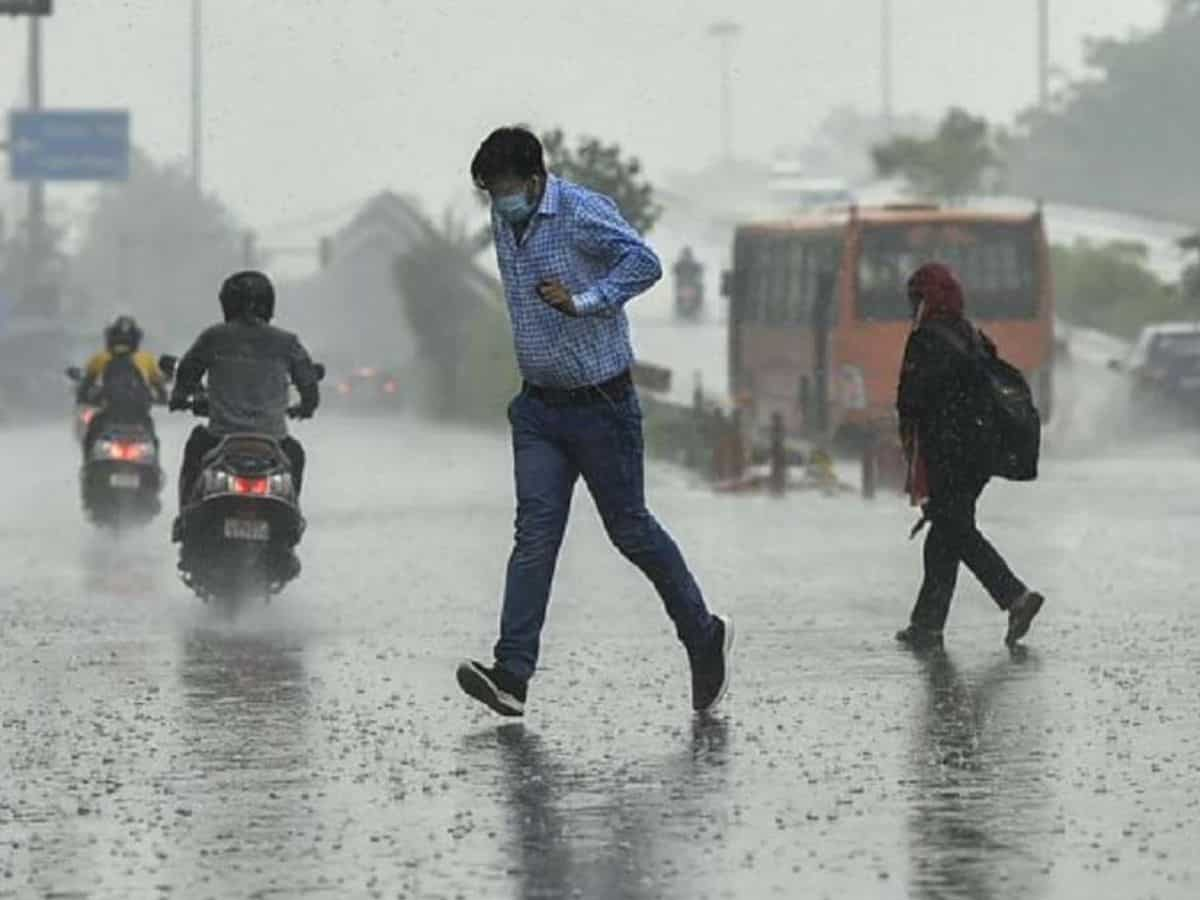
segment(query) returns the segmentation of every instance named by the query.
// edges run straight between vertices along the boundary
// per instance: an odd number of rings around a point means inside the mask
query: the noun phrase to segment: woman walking
[[[898,641],[915,648],[940,647],[961,561],[975,575],[1009,619],[1005,642],[1010,648],[1027,633],[1045,598],[1027,588],[976,526],[976,503],[991,474],[990,462],[996,437],[994,415],[980,361],[985,355],[996,356],[996,346],[965,318],[963,290],[953,272],[941,263],[926,263],[910,277],[907,288],[914,324],[905,351],[897,399],[901,437],[909,463],[909,491],[913,504],[921,507],[929,528],[924,547],[924,577],[909,625],[896,635]]]

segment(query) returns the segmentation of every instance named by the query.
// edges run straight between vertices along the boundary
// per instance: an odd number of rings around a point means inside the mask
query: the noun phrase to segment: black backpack
[[[973,329],[974,340],[969,344],[955,331],[936,322],[928,322],[923,326],[941,337],[960,353],[969,358],[978,376],[978,385],[991,412],[992,430],[995,438],[987,468],[988,474],[1014,481],[1031,481],[1037,478],[1040,452],[1041,420],[1029,384],[1021,371],[989,350],[978,330]]]
[[[148,415],[153,402],[153,394],[131,353],[115,354],[104,368],[101,378],[101,396],[106,412],[118,420],[125,419],[133,421]]]

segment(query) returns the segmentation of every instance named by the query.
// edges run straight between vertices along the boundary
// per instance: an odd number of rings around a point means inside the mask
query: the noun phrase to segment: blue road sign
[[[12,110],[9,115],[9,141],[10,175],[13,180],[78,181],[125,180],[129,173],[130,139],[130,115],[126,110],[70,110],[30,111]]]

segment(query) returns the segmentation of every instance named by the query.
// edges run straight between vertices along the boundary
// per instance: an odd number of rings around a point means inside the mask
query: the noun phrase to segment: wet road
[[[512,514],[505,439],[396,422],[356,424],[325,418],[303,431],[313,459],[304,577],[278,600],[230,626],[214,620],[174,577],[166,520],[119,542],[85,527],[76,509],[73,451],[65,427],[0,432],[0,897],[430,897],[461,898],[1054,897],[1200,897],[1200,627],[1197,623],[1196,535],[1200,532],[1200,449],[1186,441],[1155,452],[1049,463],[1039,486],[996,485],[984,499],[984,523],[1017,568],[1051,598],[1020,658],[1002,650],[1003,621],[971,579],[963,577],[944,659],[918,660],[890,644],[916,587],[919,547],[904,540],[913,516],[898,500],[717,498],[662,468],[651,472],[652,504],[680,540],[714,607],[737,616],[738,678],[720,718],[696,722],[688,712],[686,663],[648,585],[609,548],[582,493],[564,554],[540,672],[523,725],[503,725],[458,696],[452,673],[457,657],[489,651]],[[173,458],[183,432],[164,432]]]

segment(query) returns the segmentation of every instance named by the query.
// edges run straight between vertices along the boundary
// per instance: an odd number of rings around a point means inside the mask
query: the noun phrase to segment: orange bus
[[[1028,374],[1044,418],[1049,418],[1053,351],[1053,292],[1041,213],[1007,214],[907,205],[860,209],[779,223],[743,225],[736,230],[732,267],[723,284],[730,303],[728,350],[730,386],[752,444],[760,445],[774,415],[781,415],[788,435],[823,440],[863,438],[894,426],[896,387],[903,349],[911,326],[905,281],[921,263],[935,259],[951,265],[965,285],[968,315],[993,338],[1003,356]]]

